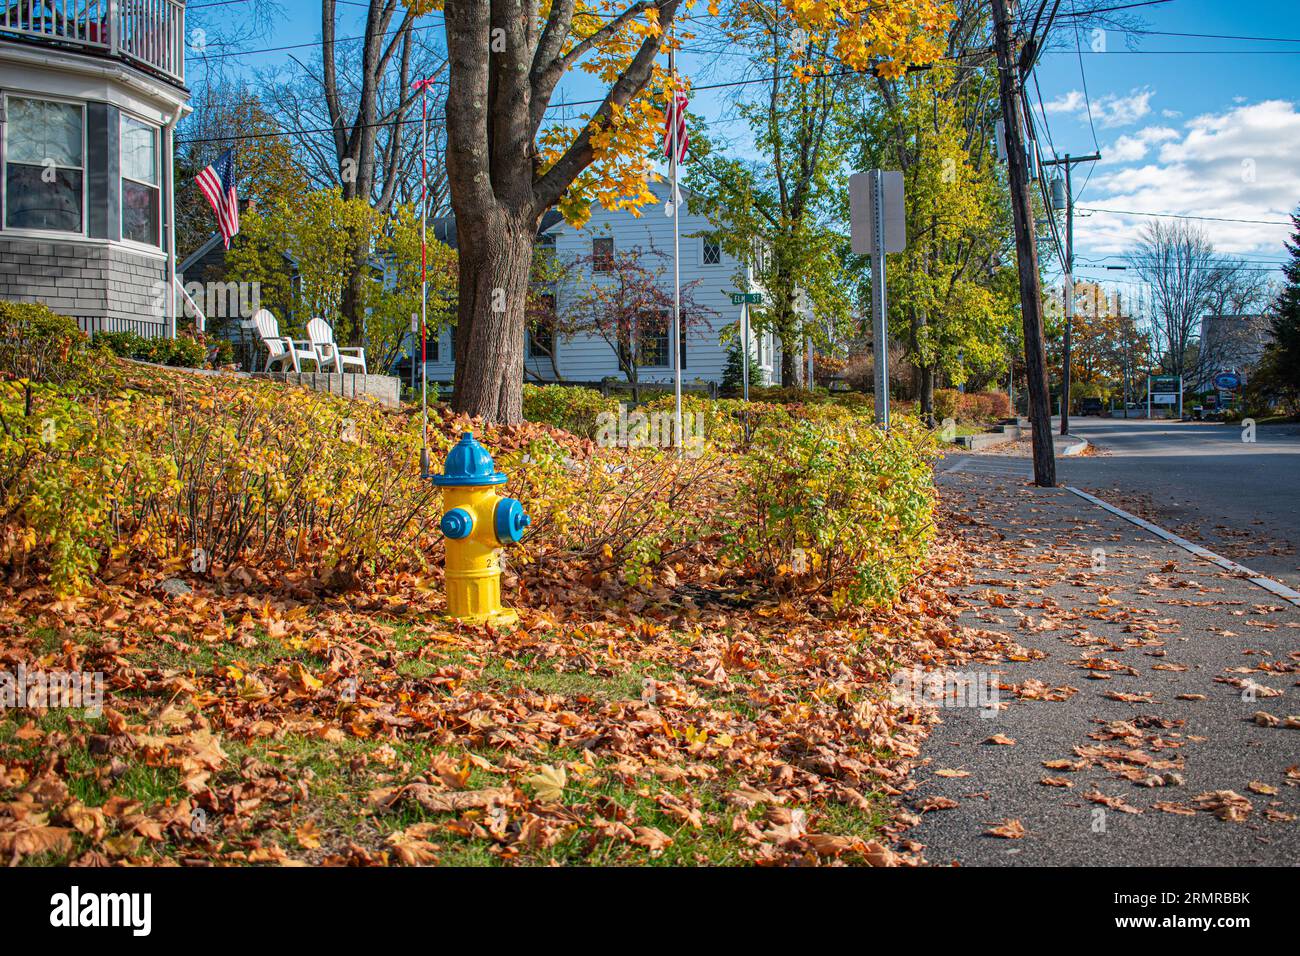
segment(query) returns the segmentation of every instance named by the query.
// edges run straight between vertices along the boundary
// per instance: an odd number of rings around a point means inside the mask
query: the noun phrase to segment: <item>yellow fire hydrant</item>
[[[497,471],[490,453],[468,431],[447,455],[443,474],[433,476],[433,483],[443,489],[444,511],[439,525],[446,539],[446,565],[445,572],[448,608],[451,617],[473,623],[511,624],[519,619],[516,613],[501,607],[501,569],[499,555],[502,546],[518,543],[531,520],[518,500],[498,495],[494,488],[507,482],[507,475]]]

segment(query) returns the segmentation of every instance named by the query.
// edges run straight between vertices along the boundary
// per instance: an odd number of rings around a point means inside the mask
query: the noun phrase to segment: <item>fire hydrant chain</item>
[[[509,624],[519,620],[515,612],[501,607],[501,547],[519,543],[531,520],[518,500],[498,495],[494,489],[508,480],[504,473],[496,471],[492,456],[474,437],[472,432],[465,432],[447,456],[442,474],[433,476],[433,483],[442,488],[444,507],[440,528],[446,540],[446,563],[445,576],[449,616],[470,623]]]

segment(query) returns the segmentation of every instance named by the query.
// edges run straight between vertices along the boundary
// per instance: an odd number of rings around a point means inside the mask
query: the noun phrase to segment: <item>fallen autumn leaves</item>
[[[301,591],[250,593],[219,587],[163,597],[159,574],[117,568],[94,596],[59,600],[39,586],[4,595],[5,666],[105,672],[108,703],[99,719],[59,710],[9,713],[0,745],[0,784],[10,796],[0,808],[0,852],[11,862],[135,863],[638,862],[915,862],[886,846],[898,828],[885,797],[897,792],[929,719],[890,700],[891,661],[933,663],[954,643],[943,584],[960,570],[952,551],[943,546],[928,571],[894,608],[829,621],[793,604],[756,598],[746,617],[700,598],[679,602],[662,586],[611,607],[609,596],[567,588],[546,610],[523,610],[523,627],[504,634],[434,625],[443,599],[423,581],[399,575],[381,581],[372,592],[320,598]],[[528,585],[535,596],[549,585],[540,569]]]

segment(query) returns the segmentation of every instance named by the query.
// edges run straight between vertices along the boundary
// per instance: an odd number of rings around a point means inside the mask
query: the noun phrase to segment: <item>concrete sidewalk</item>
[[[1284,719],[1300,712],[1300,609],[1064,490],[1034,488],[1009,467],[1002,472],[962,471],[941,475],[940,494],[981,567],[961,593],[967,604],[959,637],[996,631],[1023,649],[996,663],[965,665],[994,673],[1002,707],[986,718],[974,707],[943,708],[905,801],[923,820],[905,836],[922,844],[930,863],[974,865],[1199,865],[1296,864],[1300,856],[1300,728],[1287,729]],[[1025,836],[1008,839],[986,834],[999,823]]]

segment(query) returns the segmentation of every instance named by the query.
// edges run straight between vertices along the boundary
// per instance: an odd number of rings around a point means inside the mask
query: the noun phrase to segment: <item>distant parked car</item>
[[[1095,415],[1096,416],[1102,416],[1104,412],[1104,404],[1100,398],[1088,397],[1082,399],[1080,405],[1080,411],[1083,416]]]

